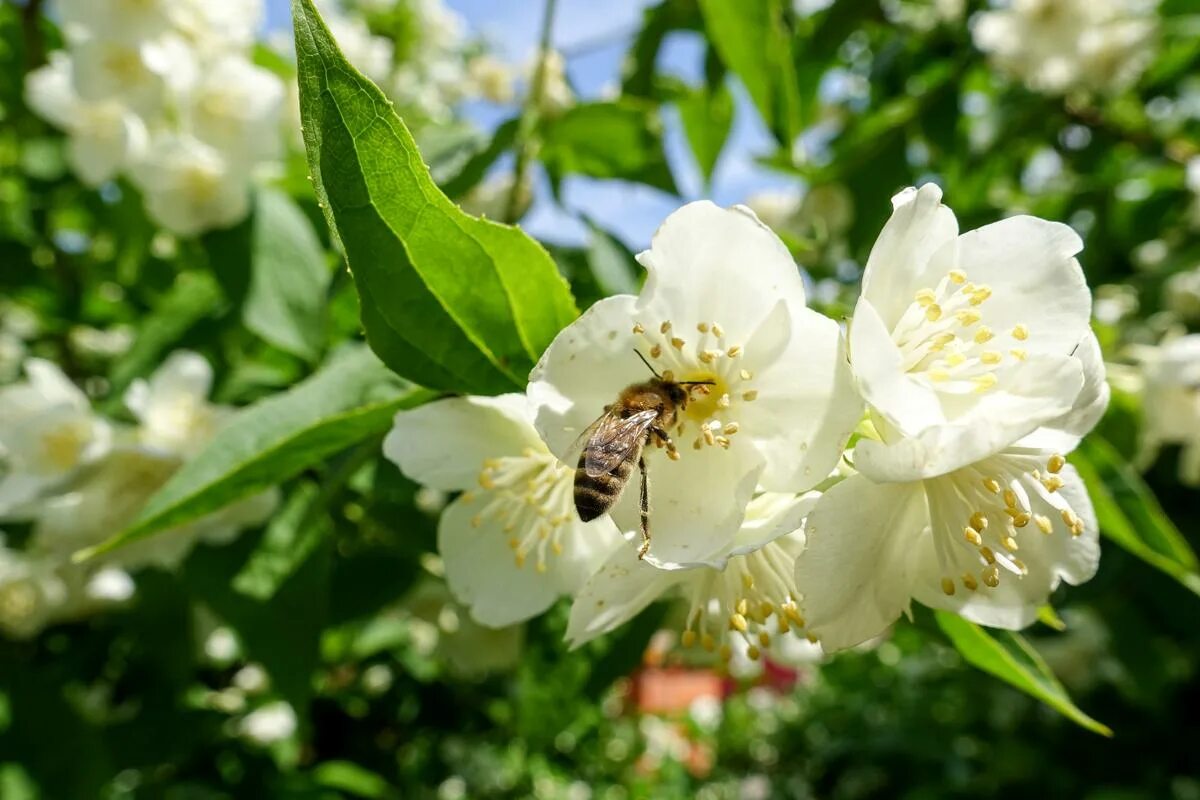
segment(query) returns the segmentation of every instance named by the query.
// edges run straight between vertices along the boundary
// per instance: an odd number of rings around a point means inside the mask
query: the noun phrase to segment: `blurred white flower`
[[[156,39],[129,41],[89,38],[73,44],[71,51],[72,83],[80,98],[88,102],[117,101],[142,114],[158,114],[173,93],[180,93],[192,87],[199,74],[199,69],[192,52],[182,38],[175,36],[164,36]]]
[[[125,405],[140,422],[137,434],[139,443],[155,451],[183,458],[193,456],[206,445],[229,412],[227,408],[211,404],[208,399],[213,377],[212,367],[201,355],[188,351],[175,351],[147,380],[139,379],[131,384],[124,397]]]
[[[1137,466],[1144,470],[1152,465],[1164,445],[1177,444],[1182,446],[1179,458],[1179,477],[1188,486],[1200,486],[1200,334],[1191,334],[1171,340],[1155,348],[1141,348],[1138,352],[1143,378],[1142,418],[1139,433],[1139,452],[1136,459]]]
[[[342,13],[335,4],[323,3],[321,7],[323,18],[335,40],[348,61],[365,75],[378,83],[384,82],[390,77],[393,65],[394,45],[388,38],[373,35],[363,19]]]
[[[515,98],[515,76],[513,68],[508,63],[489,54],[482,54],[471,58],[467,65],[467,73],[472,84],[472,93],[494,103],[501,104],[511,103]]]
[[[26,75],[26,101],[36,113],[68,134],[68,159],[72,168],[83,182],[94,186],[113,178],[145,152],[149,139],[143,120],[118,100],[84,102],[73,88],[71,58],[63,52],[50,53],[49,63]]]
[[[803,519],[816,503],[816,492],[801,496],[774,493],[760,494],[749,503],[737,542],[721,568],[705,566],[663,571],[639,559],[633,547],[620,547],[580,590],[573,603],[566,638],[574,648],[627,622],[653,602],[668,596],[681,598],[688,608],[681,643],[686,647],[698,644],[728,662],[740,645],[751,659],[757,659],[762,651],[772,646],[774,636],[803,632],[804,621],[798,610],[800,595],[795,582],[794,561],[804,546]]]
[[[278,158],[281,154],[282,140],[279,134],[285,91],[283,82],[270,71],[257,66],[241,55],[229,54],[218,59],[207,68],[192,95],[184,115],[191,132],[200,140],[218,150],[226,161],[249,168],[261,161]]]
[[[103,40],[134,42],[155,37],[168,31],[172,25],[171,6],[184,4],[179,0],[55,0],[54,5],[70,38],[93,38]]]
[[[785,190],[766,190],[752,194],[745,202],[762,221],[779,234],[793,237],[800,240],[817,239],[824,241],[844,234],[854,219],[853,197],[842,184],[822,184],[803,191],[789,189]]]
[[[1163,293],[1165,306],[1185,321],[1191,321],[1200,320],[1200,265],[1191,269],[1172,274],[1164,284]]]
[[[208,229],[232,226],[245,217],[250,209],[250,176],[236,165],[227,160],[219,151],[190,136],[167,134],[156,138],[142,161],[133,168],[131,176],[144,195],[147,210],[157,222],[172,232],[181,235],[194,235]]]
[[[452,673],[463,678],[476,679],[490,673],[512,669],[518,662],[524,645],[524,628],[521,624],[495,628],[477,624],[464,607],[458,604],[445,584],[438,580],[423,580],[405,599],[403,606],[413,617],[410,621],[410,634],[414,643],[426,654],[435,652],[445,660]]]
[[[558,50],[547,50],[542,57],[544,74],[539,109],[540,113],[550,116],[556,116],[575,104],[575,95],[567,79],[565,59]],[[536,57],[527,69],[528,77],[527,82],[528,90],[532,90],[532,84],[535,79],[538,66]]]
[[[473,187],[459,202],[462,209],[472,215],[505,222],[514,179],[513,174],[509,172],[493,176]],[[532,179],[526,174],[517,198],[514,217],[519,220],[527,212],[533,201],[533,193]]]
[[[25,362],[26,381],[0,389],[0,465],[0,516],[30,510],[22,508],[46,492],[63,484],[74,475],[80,467],[104,456],[112,443],[112,428],[107,422],[95,415],[87,398],[53,363],[39,359],[30,359]]]
[[[176,30],[186,38],[202,54],[210,56],[232,51],[244,52],[253,45],[263,21],[264,9],[262,0],[156,0],[160,3],[170,5],[171,18]],[[155,2],[155,0],[116,0],[120,2]]]
[[[242,736],[260,745],[270,745],[287,739],[293,736],[297,729],[298,721],[293,707],[284,701],[275,701],[262,706],[247,714],[239,723],[239,731]]]
[[[43,559],[31,559],[18,552],[6,548],[0,539],[0,633],[17,638],[29,638],[41,631],[43,627],[51,621],[55,613],[68,601],[68,588],[56,573],[53,564]]]
[[[712,385],[696,386],[670,432],[679,449],[646,447],[645,457],[649,471],[652,541],[647,558],[661,566],[722,562],[734,547],[750,498],[760,484],[767,491],[803,492],[825,478],[835,465],[862,411],[847,368],[838,324],[806,308],[802,279],[784,244],[745,207],[720,208],[708,202],[694,202],[671,214],[655,234],[651,248],[637,256],[650,275],[640,296],[620,295],[601,300],[556,337],[531,374],[528,394],[537,410],[536,426],[553,453],[575,465],[577,440],[626,387],[653,378],[636,353],[641,352],[663,374],[677,381],[712,381]],[[612,512],[622,530],[638,529],[638,491],[626,491]]]
[[[586,524],[577,519],[572,500],[573,471],[560,463],[546,448],[532,425],[532,413],[524,395],[512,394],[492,398],[478,397],[450,398],[398,413],[383,447],[384,454],[410,478],[434,489],[465,492],[443,510],[438,529],[438,545],[450,589],[480,624],[501,628],[543,613],[559,596],[574,594],[593,570],[620,544],[620,535],[607,517]]]
[[[1022,79],[1033,90],[1051,94],[1060,94],[1076,89],[1117,92],[1135,82],[1152,58],[1156,33],[1155,0],[1011,0],[1004,8],[981,13],[975,18],[972,32],[976,46],[990,55],[997,67]]]

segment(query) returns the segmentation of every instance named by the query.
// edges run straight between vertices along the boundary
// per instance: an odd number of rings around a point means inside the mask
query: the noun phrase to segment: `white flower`
[[[171,6],[180,4],[180,0],[56,0],[55,7],[70,37],[134,42],[155,37],[171,29]]]
[[[982,13],[977,16],[972,30],[975,44],[989,55],[998,67],[1023,79],[1031,89],[1050,94],[1060,94],[1075,89],[1118,91],[1133,83],[1149,63],[1152,56],[1156,27],[1154,12],[1156,2],[1144,0],[1012,0],[1007,8]]]
[[[69,594],[67,586],[57,574],[52,563],[42,559],[33,559],[5,547],[0,538],[0,633],[17,638],[29,638],[41,631],[68,600]]]
[[[467,490],[444,509],[439,525],[438,544],[450,588],[480,624],[498,628],[528,619],[546,610],[558,597],[575,593],[590,573],[621,542],[617,530],[607,518],[586,524],[579,521],[572,504],[573,473],[548,451],[533,428],[530,408],[524,395],[512,394],[493,398],[473,397],[444,399],[397,415],[382,450],[410,479],[443,491]]]
[[[147,210],[158,223],[177,234],[189,236],[211,229],[231,226],[243,219],[250,211],[250,176],[242,169],[226,160],[220,152],[192,137],[167,134],[159,137],[151,146],[145,157],[132,171],[133,180],[144,193]]]
[[[565,59],[558,50],[547,50],[542,58],[544,72],[539,111],[548,116],[556,116],[575,104],[575,95],[567,79]],[[532,86],[538,67],[538,60],[536,56],[527,67],[527,76],[528,90],[532,91]]]
[[[1140,353],[1144,383],[1141,427],[1139,433],[1139,451],[1136,461],[1141,470],[1147,469],[1156,459],[1163,445],[1178,444],[1182,446],[1179,458],[1179,479],[1188,486],[1200,486],[1200,334],[1191,334],[1174,339],[1156,348],[1147,348]]]
[[[156,39],[128,41],[92,38],[75,43],[71,49],[72,83],[81,98],[88,102],[112,100],[120,102],[142,114],[158,114],[172,93],[182,93],[193,85],[199,73],[194,54],[179,36],[166,35]]]
[[[348,61],[365,75],[378,83],[388,79],[392,72],[394,49],[392,42],[385,38],[373,35],[362,19],[346,15],[330,8],[323,17],[335,40]]]
[[[164,0],[170,4],[171,19],[176,30],[186,37],[191,44],[202,53],[209,56],[225,51],[244,51],[253,45],[263,19],[263,3],[259,0]],[[147,0],[125,0],[125,2],[144,2]]]
[[[1099,345],[1088,326],[1089,297],[1077,262],[1078,238],[1065,227],[1027,217],[1013,218],[956,238],[957,224],[934,187],[898,194],[895,212],[872,251],[851,329],[851,362],[882,441],[860,440],[853,462],[862,471],[827,490],[807,520],[807,547],[798,559],[796,580],[806,594],[800,606],[810,629],[828,651],[848,647],[879,634],[916,599],[929,606],[950,609],[980,624],[1015,629],[1029,624],[1061,580],[1078,585],[1095,574],[1099,556],[1097,524],[1084,486],[1064,457],[1103,415],[1109,397]]]
[[[257,66],[241,55],[232,54],[221,57],[208,66],[193,93],[184,113],[189,129],[198,139],[215,148],[229,162],[251,167],[258,162],[278,157],[282,141],[279,128],[285,93],[283,82],[270,71]]]
[[[409,623],[414,644],[425,656],[435,653],[445,660],[451,671],[459,677],[475,679],[490,673],[512,669],[519,661],[524,641],[524,626],[518,625],[496,628],[477,623],[463,606],[458,605],[445,583],[430,579],[421,582],[404,600],[403,606],[412,616]]]
[[[239,730],[242,736],[260,745],[269,745],[289,738],[295,734],[298,723],[294,708],[284,701],[276,701],[260,707],[245,716],[239,724]]]
[[[740,648],[754,661],[777,637],[802,629],[805,623],[797,608],[799,597],[794,575],[795,559],[804,546],[803,518],[817,502],[817,493],[799,496],[766,492],[750,501],[737,545],[721,567],[702,566],[676,570],[661,570],[638,559],[635,547],[620,547],[597,572],[590,577],[573,603],[566,639],[574,648],[627,622],[653,602],[666,597],[680,597],[687,607],[681,643],[686,647],[697,644],[728,662]]]
[[[84,183],[95,186],[112,178],[143,154],[148,144],[148,135],[142,119],[121,102],[114,100],[84,102],[76,93],[72,83],[72,69],[70,57],[61,51],[50,54],[49,63],[26,75],[26,101],[38,115],[67,132],[69,137],[68,158],[72,168]]]
[[[948,473],[994,454],[1071,410],[1084,384],[1084,364],[1074,353],[1092,347],[1089,323],[1091,300],[1082,271],[1074,256],[1083,245],[1070,227],[1026,216],[1013,217],[958,236],[957,223],[936,185],[928,184],[918,189],[908,189],[893,198],[894,211],[870,254],[849,334],[851,364],[863,395],[874,414],[885,443],[864,440],[856,450],[856,467],[875,480],[910,480]]]
[[[467,65],[467,71],[474,93],[493,103],[504,104],[512,102],[515,98],[515,77],[513,69],[508,63],[488,54],[482,54],[471,58]]]
[[[727,556],[743,523],[745,508],[755,490],[798,492],[810,489],[830,473],[860,415],[861,405],[853,390],[836,323],[806,308],[802,279],[784,244],[745,207],[723,209],[707,202],[694,202],[673,213],[655,234],[651,248],[637,257],[650,274],[640,296],[619,295],[602,300],[557,336],[531,374],[528,394],[536,409],[536,426],[552,451],[574,467],[578,455],[577,440],[626,387],[652,378],[636,351],[676,381],[713,381],[712,385],[693,387],[690,401],[670,433],[678,446],[677,461],[665,449],[648,447],[646,455],[650,487],[651,560],[658,565],[717,563]],[[613,513],[623,530],[638,529],[638,490],[624,492]]]
[[[25,362],[27,381],[0,389],[0,462],[5,466],[0,475],[0,515],[16,512],[36,498],[70,479],[80,467],[103,456],[111,446],[112,428],[93,413],[89,400],[53,363],[39,359],[31,359]]]
[[[206,445],[228,413],[228,409],[208,403],[213,377],[212,368],[206,359],[191,351],[176,351],[146,380],[139,379],[132,383],[126,393],[124,400],[127,407],[139,421],[138,442],[153,450],[183,458],[193,456]]]

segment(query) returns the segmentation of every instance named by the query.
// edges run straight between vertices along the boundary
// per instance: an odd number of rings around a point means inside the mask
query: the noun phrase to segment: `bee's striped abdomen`
[[[621,461],[611,472],[596,476],[589,475],[584,468],[587,453],[581,454],[574,480],[574,500],[576,509],[580,519],[585,522],[591,521],[609,511],[619,498],[630,476],[637,458],[639,447],[629,457]]]

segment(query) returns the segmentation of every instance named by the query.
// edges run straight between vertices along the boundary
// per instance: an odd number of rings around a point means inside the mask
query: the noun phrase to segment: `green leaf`
[[[1040,655],[1023,637],[1012,631],[997,630],[991,632],[950,612],[936,611],[935,616],[939,626],[965,660],[972,665],[1004,681],[1044,703],[1082,727],[1105,736],[1113,736],[1111,729],[1087,715],[1076,706]]]
[[[442,190],[451,198],[460,198],[481,181],[488,170],[502,154],[511,149],[515,141],[516,132],[519,126],[519,119],[513,118],[498,126],[487,145],[474,152],[461,166],[456,174],[441,183]]]
[[[1101,437],[1094,435],[1087,438],[1071,455],[1071,461],[1087,486],[1102,534],[1147,563],[1174,578],[1194,593],[1200,594],[1200,562],[1185,538],[1163,510],[1153,493],[1138,474],[1112,445]]]
[[[202,272],[186,272],[180,274],[167,292],[156,304],[154,309],[143,321],[132,346],[112,367],[109,374],[110,397],[119,404],[121,395],[134,379],[149,372],[160,363],[165,353],[171,348],[198,322],[213,314],[223,302],[221,290],[211,276]]]
[[[417,405],[434,396],[432,392],[403,387],[370,352],[360,347],[348,347],[315,375],[286,392],[265,399],[238,412],[201,453],[185,464],[147,503],[140,516],[128,528],[102,544],[75,555],[79,561],[198,518],[288,479],[335,453],[387,429],[396,410]]]
[[[256,549],[232,580],[232,586],[239,593],[258,600],[266,600],[273,596],[288,577],[296,571],[318,545],[329,528],[329,518],[321,514],[327,505],[321,489],[314,482],[306,482],[296,488],[268,525]]]
[[[635,294],[639,291],[638,272],[633,253],[618,239],[601,228],[592,219],[586,219],[591,234],[587,249],[587,260],[592,275],[601,291],[606,295],[621,294]]]
[[[700,0],[700,5],[709,39],[727,67],[738,75],[767,125],[780,143],[789,146],[801,129],[800,93],[792,48],[792,37],[785,22],[782,0],[763,0],[749,3],[738,0]]]
[[[543,247],[516,228],[469,216],[456,207],[434,184],[409,131],[380,90],[348,64],[310,0],[292,0],[306,151],[317,195],[330,224],[342,242],[362,303],[362,314],[370,345],[394,371],[423,385],[460,392],[495,394],[523,387],[529,371],[553,336],[577,315],[568,287]]]
[[[309,361],[317,360],[324,340],[326,295],[331,275],[321,244],[307,217],[288,196],[276,190],[264,189],[258,192],[253,222],[251,277],[248,292],[242,308],[242,319],[247,328],[275,346]]]
[[[709,181],[732,126],[734,106],[732,96],[723,81],[714,87],[703,86],[693,89],[676,101],[685,133],[702,174]]]
[[[318,784],[327,788],[349,793],[358,797],[375,799],[389,796],[390,789],[386,780],[379,775],[349,761],[326,761],[313,768],[313,778]]]
[[[639,182],[672,193],[677,192],[663,148],[663,126],[655,104],[631,98],[615,101],[578,104],[545,123],[542,131],[543,143],[539,156],[555,182],[568,173],[602,179],[620,179]]]

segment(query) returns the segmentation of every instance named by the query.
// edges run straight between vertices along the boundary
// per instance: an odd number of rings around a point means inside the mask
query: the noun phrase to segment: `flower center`
[[[523,567],[530,555],[534,557],[535,568],[538,573],[546,572],[548,557],[563,554],[563,527],[574,519],[572,492],[574,471],[560,462],[552,454],[527,447],[521,456],[512,456],[485,460],[478,480],[482,491],[468,491],[460,497],[464,503],[480,503],[482,507],[471,519],[472,526],[478,528],[489,520],[498,522],[506,536],[518,567]]]
[[[104,68],[123,85],[133,85],[143,83],[150,75],[142,60],[140,53],[135,49],[119,46],[109,48],[103,59]]]
[[[80,423],[70,423],[45,433],[40,437],[41,449],[41,460],[55,471],[64,471],[72,468],[77,464],[88,437],[87,427]]]
[[[1020,578],[1029,572],[1028,567],[1016,554],[1021,549],[1019,540],[1033,531],[1049,537],[1059,530],[1061,535],[1080,536],[1085,530],[1084,523],[1058,491],[1065,483],[1058,474],[1067,463],[1063,455],[1014,449],[926,483],[934,529],[935,548],[942,570],[941,588],[946,595],[954,595],[959,582],[969,591],[999,586],[1002,569]],[[1051,510],[1051,515],[1038,510]]]
[[[717,652],[722,661],[729,662],[733,651],[728,637],[739,636],[746,640],[748,657],[757,661],[762,650],[770,646],[772,634],[800,633],[806,623],[799,612],[794,584],[794,559],[780,543],[772,542],[751,553],[731,558],[723,569],[701,568],[695,571],[696,577],[684,585],[683,591],[690,606],[681,640],[682,646],[691,647],[698,643],[708,652]]]
[[[1027,359],[1027,352],[1021,345],[1029,336],[1028,327],[1020,323],[1007,332],[998,333],[984,323],[984,306],[993,293],[990,287],[968,282],[962,270],[951,270],[935,287],[920,289],[893,329],[892,338],[902,353],[904,369],[937,391],[955,394],[984,393],[997,384],[997,367]]]
[[[728,450],[740,428],[736,420],[739,405],[757,400],[758,393],[753,384],[754,374],[741,366],[745,353],[744,346],[730,341],[719,322],[700,322],[685,331],[668,319],[655,325],[636,322],[631,330],[644,340],[646,349],[640,351],[650,359],[664,380],[684,382],[712,382],[708,384],[688,386],[689,396],[687,407],[679,417],[674,433],[681,437],[692,437],[692,447],[695,451],[711,445]]]

